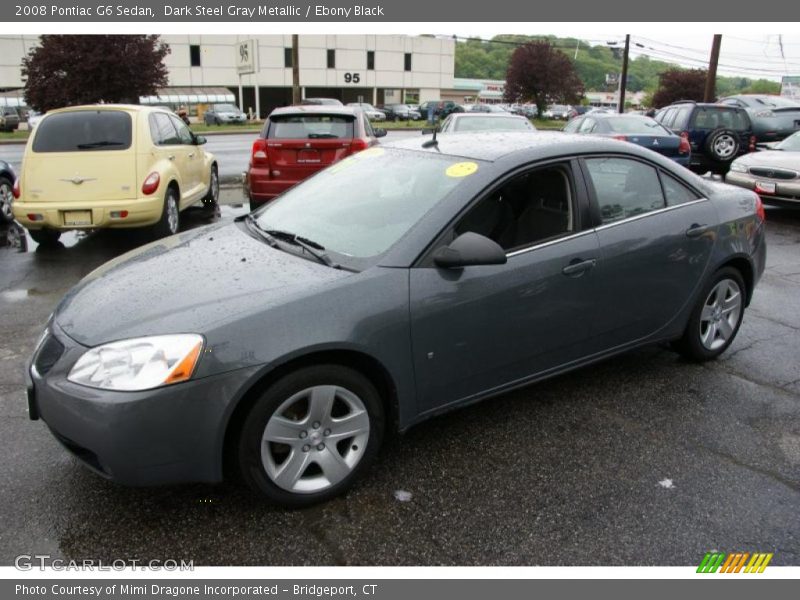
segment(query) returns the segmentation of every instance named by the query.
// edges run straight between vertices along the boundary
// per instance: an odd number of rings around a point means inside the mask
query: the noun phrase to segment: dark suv
[[[755,140],[750,119],[745,110],[737,107],[690,101],[682,101],[671,104],[658,112],[654,117],[662,125],[688,140],[691,146],[691,154],[690,169],[701,174],[710,171],[719,174],[727,173],[733,160],[741,155],[755,150]]]

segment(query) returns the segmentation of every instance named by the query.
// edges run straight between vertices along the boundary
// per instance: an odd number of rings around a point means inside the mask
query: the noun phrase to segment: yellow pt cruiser
[[[175,234],[180,228],[180,211],[196,203],[215,204],[219,194],[218,168],[214,156],[201,147],[207,140],[193,134],[177,115],[160,108],[130,105],[89,105],[48,111],[31,135],[24,153],[21,174],[14,186],[12,208],[15,219],[28,229],[34,241],[43,244],[56,242],[62,231],[78,229],[153,227],[158,236]]]

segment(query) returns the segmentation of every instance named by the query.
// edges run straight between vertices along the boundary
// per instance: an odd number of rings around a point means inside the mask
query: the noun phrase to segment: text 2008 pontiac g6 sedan
[[[275,502],[294,507],[326,499],[347,489],[374,458],[386,430],[404,430],[430,416],[648,343],[668,341],[693,360],[714,359],[731,344],[765,263],[764,211],[753,191],[702,180],[652,152],[623,142],[558,134],[496,133],[407,140],[360,153],[326,169],[238,222],[189,231],[130,252],[90,274],[62,299],[38,344],[28,373],[31,416],[40,416],[69,450],[100,474],[131,485],[222,480],[225,464],[234,463],[254,489]]]

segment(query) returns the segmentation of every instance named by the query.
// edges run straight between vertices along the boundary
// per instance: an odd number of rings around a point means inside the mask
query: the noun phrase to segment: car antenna
[[[438,146],[437,135],[437,129],[436,127],[433,131],[433,135],[432,139],[425,141],[422,145],[423,148],[427,148],[434,147]]]

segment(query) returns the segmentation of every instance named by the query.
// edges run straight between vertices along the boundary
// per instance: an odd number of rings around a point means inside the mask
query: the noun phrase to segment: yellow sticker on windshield
[[[452,165],[447,168],[446,173],[447,176],[456,178],[461,177],[465,177],[474,174],[478,169],[477,163],[473,162],[460,162]]]

